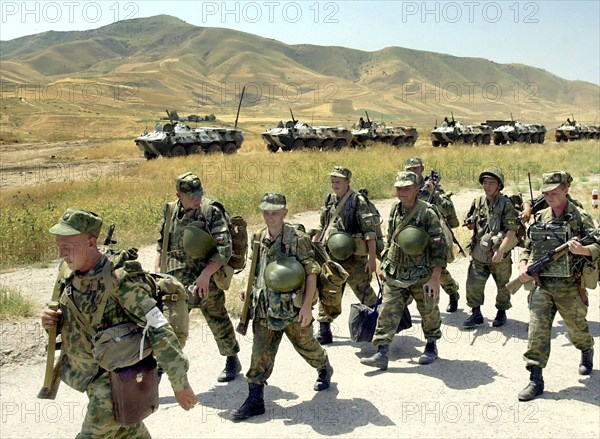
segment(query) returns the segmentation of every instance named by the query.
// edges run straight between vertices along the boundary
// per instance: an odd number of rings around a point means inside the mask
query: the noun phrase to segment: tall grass
[[[599,187],[598,141],[575,142],[562,147],[555,144],[432,148],[425,137],[413,148],[396,148],[386,145],[370,145],[365,150],[345,149],[339,152],[268,153],[258,137],[247,141],[240,153],[230,156],[204,155],[136,162],[125,167],[118,157],[113,172],[78,181],[42,184],[1,191],[2,207],[0,218],[0,269],[49,260],[56,257],[54,238],[47,231],[68,207],[78,207],[95,211],[103,217],[105,224],[116,223],[119,246],[139,246],[151,243],[157,238],[163,202],[175,199],[175,178],[189,170],[200,176],[209,198],[220,199],[232,214],[245,216],[252,224],[260,222],[258,203],[264,192],[273,191],[286,193],[291,213],[320,207],[330,188],[328,174],[333,165],[345,165],[353,171],[353,188],[368,187],[371,199],[394,197],[394,176],[408,157],[419,156],[425,161],[426,171],[437,168],[441,173],[444,190],[456,192],[464,188],[480,188],[477,178],[482,170],[491,165],[499,166],[506,176],[506,194],[517,190],[528,194],[527,173],[531,173],[534,190],[540,189],[541,173],[556,169],[568,170],[577,178],[573,185],[573,192],[582,191],[581,200],[588,209],[591,187]],[[134,146],[115,141],[86,148],[84,157],[111,160],[122,149],[124,155],[138,153]],[[595,151],[596,159],[590,158],[590,151]]]
[[[4,285],[0,285],[0,320],[11,320],[15,318],[20,318],[31,317],[35,315],[38,307],[34,302],[24,297],[19,290],[14,289]]]

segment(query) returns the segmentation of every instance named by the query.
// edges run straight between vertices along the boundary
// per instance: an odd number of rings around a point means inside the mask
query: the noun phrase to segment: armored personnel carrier
[[[518,142],[521,143],[538,143],[543,144],[545,140],[545,135],[547,130],[543,124],[524,124],[517,120],[514,120],[511,114],[511,120],[506,122],[505,124],[497,127],[493,130],[494,136],[494,143],[495,145]]]
[[[492,128],[486,124],[476,125],[465,125],[455,120],[452,113],[452,119],[451,121],[446,117],[440,126],[436,126],[431,132],[431,136],[432,146],[437,147],[441,146],[446,147],[452,143],[477,144],[490,144],[492,132]]]
[[[378,141],[397,146],[414,146],[418,136],[416,128],[409,126],[388,127],[377,123],[370,120],[367,112],[365,112],[367,117],[366,122],[361,118],[355,129],[352,130],[352,142],[354,146],[360,146],[369,141]]]
[[[566,119],[568,120],[555,129],[555,137],[557,142],[565,142],[583,139],[594,139],[599,137],[597,135],[598,131],[596,126],[586,126],[580,124],[574,120]]]
[[[175,119],[176,112],[166,110],[170,122],[150,132],[146,132],[135,139],[135,143],[143,153],[145,158],[149,160],[162,156],[171,157],[183,156],[198,152],[233,154],[241,147],[244,140],[243,132],[237,128],[239,113],[245,89],[243,89],[241,95],[236,118],[234,128],[203,127],[191,128],[185,123]]]
[[[260,135],[267,145],[267,149],[272,152],[276,152],[280,149],[283,151],[297,151],[307,149],[338,150],[351,144],[352,140],[352,134],[348,129],[340,127],[318,126],[311,126],[295,119],[292,111],[290,110],[292,120],[285,124],[281,123],[278,127],[266,130]]]

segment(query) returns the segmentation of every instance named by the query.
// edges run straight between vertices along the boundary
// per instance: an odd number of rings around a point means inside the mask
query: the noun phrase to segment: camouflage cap
[[[551,171],[548,173],[560,173],[564,175],[565,181],[566,182],[569,184],[570,184],[573,182],[573,178],[569,172],[563,171]]]
[[[568,173],[561,171],[554,171],[556,172],[544,173],[542,177],[543,183],[541,187],[541,191],[542,193],[551,191],[559,187],[563,183],[568,183]]]
[[[265,193],[260,202],[259,207],[261,210],[265,210],[274,211],[284,209],[286,206],[286,199],[285,195],[276,193]]]
[[[420,157],[414,157],[407,160],[406,161],[404,165],[405,170],[406,169],[410,169],[410,168],[423,166],[423,163]]]
[[[192,198],[197,199],[201,198],[203,196],[204,192],[201,181],[200,181],[199,177],[191,172],[188,172],[177,177],[176,184],[176,190]]]
[[[394,186],[397,187],[405,187],[418,184],[418,176],[414,172],[406,171],[402,171],[397,174]]]
[[[69,208],[62,216],[59,222],[50,228],[49,232],[56,235],[69,236],[83,233],[87,233],[98,238],[103,223],[101,218],[93,212],[84,210]]]
[[[352,175],[352,172],[348,168],[340,166],[334,166],[332,171],[331,171],[329,175],[331,176],[344,178],[351,179]]]

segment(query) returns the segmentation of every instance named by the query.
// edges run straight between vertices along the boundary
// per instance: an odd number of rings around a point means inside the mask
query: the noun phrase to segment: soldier
[[[544,385],[542,370],[546,365],[549,357],[552,325],[557,310],[567,327],[570,341],[581,351],[579,375],[589,375],[593,367],[593,340],[586,318],[588,307],[586,284],[582,284],[581,263],[586,260],[594,264],[600,257],[600,244],[597,238],[593,238],[591,244],[583,245],[577,240],[595,229],[591,217],[567,199],[568,187],[568,178],[563,171],[543,174],[543,184],[541,190],[549,207],[535,215],[535,220],[529,231],[530,238],[520,256],[519,269],[519,278],[523,283],[533,279],[527,273],[528,264],[535,262],[547,252],[568,241],[568,253],[555,261],[536,278],[536,286],[529,296],[530,319],[528,337],[528,349],[524,356],[530,375],[530,383],[518,395],[519,400],[528,401],[543,393]]]
[[[433,204],[439,213],[440,221],[445,221],[448,228],[457,228],[459,224],[454,205],[449,196],[445,194],[439,185],[435,186],[435,182],[430,178],[426,180],[423,177],[424,166],[422,160],[417,156],[406,161],[404,166],[406,171],[414,172],[418,177],[419,186],[418,199]],[[440,284],[449,297],[449,302],[446,311],[451,313],[457,311],[458,301],[460,297],[458,284],[452,277],[447,268],[443,268],[440,279]],[[447,239],[447,245],[451,250],[453,243]],[[442,179],[438,172],[437,178]],[[433,192],[435,187],[435,193]]]
[[[525,223],[528,223],[531,215],[536,213],[548,207],[543,194],[537,198],[533,202],[533,207],[531,201],[523,201],[523,206],[522,211],[520,215],[521,220]],[[567,187],[567,191],[569,191],[573,178],[568,172],[562,171],[554,171],[564,173],[566,181]],[[578,208],[583,209],[583,205],[577,200],[572,198],[568,192],[567,194],[567,198],[571,203],[576,205]]]
[[[429,204],[417,199],[419,188],[417,175],[412,172],[400,172],[396,178],[395,187],[399,201],[391,207],[384,262],[381,267],[384,273],[380,274],[385,281],[382,304],[373,341],[378,350],[373,356],[361,359],[362,364],[385,370],[389,364],[387,354],[404,310],[410,297],[414,298],[421,316],[424,335],[427,341],[425,349],[419,360],[419,364],[430,364],[438,357],[436,342],[441,336],[441,320],[438,305],[441,270],[446,266],[446,244],[438,217]]]
[[[59,290],[59,310],[43,309],[41,317],[42,326],[46,329],[56,326],[62,338],[61,359],[63,363],[61,378],[65,383],[76,390],[87,393],[89,400],[81,432],[76,437],[124,437],[151,438],[149,433],[142,421],[126,426],[122,425],[115,420],[108,371],[100,367],[92,352],[94,345],[93,334],[120,324],[131,323],[148,328],[148,335],[153,353],[166,370],[177,400],[183,409],[188,410],[197,403],[197,399],[187,380],[188,362],[170,325],[156,306],[156,301],[151,297],[150,287],[139,273],[129,273],[123,267],[117,268],[98,250],[97,241],[103,220],[93,212],[69,208],[49,232],[55,235],[62,263],[56,285]],[[108,270],[110,281],[115,280],[116,285],[107,287],[104,274]],[[104,303],[103,311],[99,303]]]
[[[335,166],[330,174],[333,193],[328,195],[325,201],[325,207],[321,215],[319,226],[313,240],[325,242],[327,251],[331,258],[342,265],[349,275],[346,282],[359,301],[364,299],[363,303],[371,307],[375,305],[377,297],[370,284],[377,260],[376,247],[376,233],[371,212],[364,197],[356,192],[350,187],[352,175],[350,170],[341,166]],[[342,311],[342,299],[345,285],[334,294],[321,297],[318,319],[320,327],[317,339],[322,345],[332,343],[332,335],[330,324]],[[361,244],[362,250],[356,248],[356,239]]]
[[[251,258],[256,258],[256,271],[252,291],[250,314],[252,318],[253,338],[251,365],[246,375],[249,387],[249,395],[241,407],[233,412],[233,420],[238,421],[265,413],[263,390],[273,370],[276,354],[284,332],[297,352],[319,373],[313,389],[319,391],[329,388],[333,370],[329,363],[326,351],[322,348],[314,337],[312,327],[312,308],[320,265],[315,261],[309,236],[299,231],[283,221],[287,214],[285,195],[267,192],[263,197],[259,206],[267,227],[256,233],[255,238],[261,243],[257,254],[253,254]],[[281,275],[282,270],[287,276]]]
[[[506,311],[511,307],[510,294],[506,286],[510,279],[512,264],[510,251],[517,243],[516,235],[519,225],[516,211],[510,200],[500,192],[504,187],[504,175],[497,167],[490,167],[479,175],[479,181],[482,185],[485,195],[474,199],[467,215],[467,227],[474,232],[470,244],[471,256],[466,287],[467,299],[467,305],[472,308],[472,314],[463,324],[463,328],[470,329],[483,324],[483,316],[480,309],[484,302],[484,292],[486,282],[491,273],[497,286],[496,307],[498,311],[493,322],[493,327],[500,327],[506,323]]]
[[[241,365],[237,355],[239,348],[233,326],[225,306],[224,288],[228,288],[233,272],[227,265],[232,251],[231,237],[224,212],[205,197],[201,181],[197,175],[188,172],[179,176],[176,181],[177,201],[164,206],[160,238],[158,239],[155,271],[173,275],[185,285],[194,285],[192,294],[188,297],[189,303],[165,301],[165,313],[176,312],[188,312],[181,309],[199,307],[212,332],[221,355],[226,357],[226,366],[217,379],[220,382],[232,381],[241,370]],[[204,242],[192,233],[186,254],[184,247],[189,243],[183,239],[186,228],[200,229],[206,233],[202,235],[208,239]],[[185,327],[177,334],[183,346],[187,338],[189,328]],[[201,251],[199,247],[210,246],[215,244],[215,251]],[[199,257],[195,252],[204,253],[207,257]]]

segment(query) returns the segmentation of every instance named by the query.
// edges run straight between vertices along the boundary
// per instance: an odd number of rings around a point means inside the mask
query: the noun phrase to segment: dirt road
[[[440,303],[443,336],[439,343],[439,359],[430,366],[419,366],[417,360],[425,345],[416,308],[411,305],[414,327],[397,335],[391,347],[389,369],[384,373],[361,365],[358,360],[375,352],[373,345],[350,342],[347,321],[350,304],[356,302],[351,292],[346,293],[344,313],[334,323],[334,342],[327,351],[335,371],[331,389],[318,393],[311,390],[317,373],[307,365],[284,338],[278,354],[274,372],[265,391],[267,413],[244,423],[231,423],[229,411],[240,406],[247,394],[247,386],[242,375],[228,384],[218,384],[215,379],[224,364],[209,329],[197,315],[185,351],[191,363],[190,380],[201,402],[194,410],[185,413],[176,403],[166,379],[161,384],[161,408],[145,421],[154,438],[254,437],[271,438],[332,436],[349,437],[439,437],[448,438],[515,437],[532,438],[581,437],[598,438],[600,434],[600,376],[597,365],[591,377],[580,377],[577,373],[580,353],[569,342],[562,319],[557,317],[552,335],[552,355],[544,374],[546,390],[543,396],[529,403],[518,403],[517,394],[529,381],[521,355],[526,351],[528,314],[525,291],[521,290],[513,297],[513,307],[508,312],[508,323],[500,329],[492,328],[495,288],[490,280],[486,288],[487,300],[482,308],[486,324],[474,331],[463,331],[460,326],[467,317],[464,292],[468,260],[462,258],[450,265],[449,270],[462,287],[459,312],[446,314],[447,297],[443,292]],[[35,399],[43,379],[45,336],[34,319],[20,322],[1,324],[1,438],[41,438],[74,437],[79,431],[87,398],[63,384],[55,402]],[[44,303],[50,296],[56,263],[45,269],[26,269],[0,275],[0,283],[21,286],[24,293]],[[597,346],[600,338],[599,288],[590,292],[590,305],[587,318]],[[240,337],[241,350],[240,357],[245,371],[249,366],[252,337]],[[464,192],[453,197],[460,215],[465,212],[474,192]],[[312,228],[318,219],[317,212],[307,212],[290,219]],[[140,251],[142,265],[151,268],[154,255],[151,246]],[[377,203],[381,212],[387,214],[392,200]]]

